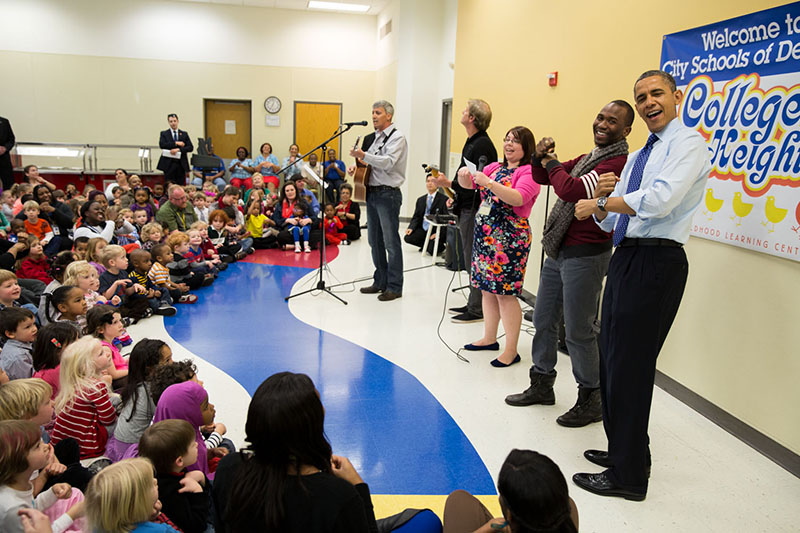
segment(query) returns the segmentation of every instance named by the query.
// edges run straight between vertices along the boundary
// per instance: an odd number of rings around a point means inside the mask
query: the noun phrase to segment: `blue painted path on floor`
[[[374,353],[331,334],[323,332],[296,319],[283,299],[308,268],[240,263],[233,264],[221,275],[218,283],[198,291],[199,301],[193,305],[182,305],[178,317],[165,317],[165,328],[177,342],[233,377],[252,395],[263,380],[274,373],[284,371],[305,373],[315,382],[326,410],[326,432],[335,453],[349,457],[374,494],[420,494],[445,495],[456,489],[464,489],[474,494],[496,494],[494,484],[489,473],[474,448],[452,418],[426,388],[412,375]]]

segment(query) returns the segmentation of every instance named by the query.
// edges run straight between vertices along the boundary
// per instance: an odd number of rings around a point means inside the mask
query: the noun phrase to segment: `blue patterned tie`
[[[638,154],[629,178],[626,194],[638,190],[640,187],[643,175],[643,171],[645,167],[653,146],[655,142],[659,140],[655,134],[651,134],[648,139],[645,145]],[[626,214],[620,214],[613,234],[613,247],[618,246],[625,237],[626,230],[629,222],[630,216]]]
[[[426,206],[425,215],[429,215],[432,204],[433,197],[429,194],[427,200]],[[430,224],[427,219],[423,218],[423,230],[427,231]]]

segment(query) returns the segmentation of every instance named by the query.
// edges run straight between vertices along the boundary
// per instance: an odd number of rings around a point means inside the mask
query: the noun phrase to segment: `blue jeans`
[[[560,254],[558,259],[546,258],[541,272],[534,313],[533,321],[536,331],[532,343],[533,366],[530,371],[531,377],[536,373],[554,376],[557,357],[558,330],[563,314],[566,328],[566,341],[576,382],[582,387],[599,388],[599,355],[597,339],[593,327],[597,312],[603,279],[607,272],[611,254],[609,250],[598,255],[569,258],[565,258]]]
[[[302,231],[302,242],[309,243],[310,225],[300,226],[294,225],[291,229],[294,240],[297,245],[301,240],[300,235]]]
[[[399,189],[367,189],[367,209],[368,241],[370,245],[375,270],[372,284],[380,289],[398,293],[402,293],[403,283],[403,262],[400,236],[399,231],[399,215],[402,202],[402,193]]]
[[[214,183],[221,193],[227,184],[225,180],[221,177],[213,180],[213,184]],[[191,181],[191,184],[197,187],[201,187],[204,183],[204,179],[193,177]]]

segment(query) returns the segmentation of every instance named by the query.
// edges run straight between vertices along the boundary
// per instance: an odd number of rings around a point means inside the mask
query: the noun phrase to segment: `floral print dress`
[[[471,268],[471,285],[483,291],[501,295],[517,295],[521,294],[527,261],[531,244],[531,232],[527,218],[516,215],[512,206],[500,200],[484,187],[479,188],[482,204],[476,216]],[[504,186],[511,187],[511,179],[514,169],[500,167],[490,178]]]

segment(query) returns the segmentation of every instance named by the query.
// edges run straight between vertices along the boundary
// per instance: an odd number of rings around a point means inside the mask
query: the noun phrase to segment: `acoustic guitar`
[[[365,163],[360,159],[356,157],[356,169],[353,176],[354,184],[353,199],[362,202],[366,202],[366,196],[367,188],[372,170],[371,166]],[[361,138],[358,137],[354,146],[355,150],[358,146]]]

